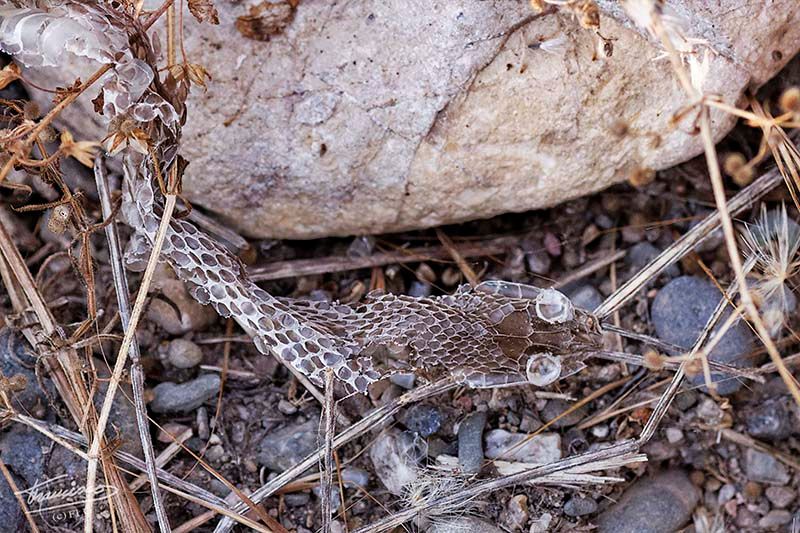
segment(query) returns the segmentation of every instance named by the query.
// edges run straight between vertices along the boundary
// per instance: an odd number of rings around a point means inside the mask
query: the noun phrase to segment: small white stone
[[[666,429],[666,435],[667,439],[670,444],[674,444],[679,442],[683,440],[684,436],[683,432],[677,428],[671,427]]]
[[[375,441],[370,449],[370,455],[376,475],[392,494],[401,495],[406,487],[417,479],[418,475],[417,462],[422,456],[417,442],[409,435],[396,430],[386,430]]]
[[[494,429],[485,434],[485,454],[487,458],[538,464],[548,464],[562,459],[561,444],[561,436],[555,433],[545,433],[537,435],[531,435],[520,433],[513,433],[500,429]]]

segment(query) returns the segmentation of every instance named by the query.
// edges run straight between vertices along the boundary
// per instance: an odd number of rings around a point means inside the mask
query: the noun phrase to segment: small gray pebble
[[[776,508],[783,508],[788,507],[791,502],[797,497],[796,492],[791,488],[783,486],[769,486],[765,492],[768,499]]]
[[[416,280],[411,282],[408,291],[408,296],[420,298],[430,296],[432,290],[432,286],[428,283],[421,282]]]
[[[191,411],[199,407],[218,393],[221,379],[215,374],[204,374],[190,381],[180,384],[169,382],[161,383],[154,388],[154,398],[150,404],[150,408],[157,413],[174,413]]]
[[[291,424],[282,428],[269,432],[260,443],[257,459],[260,464],[276,472],[282,472],[300,462],[317,448],[318,420],[312,419],[299,424]]]
[[[597,503],[592,498],[577,496],[573,496],[565,503],[563,508],[565,515],[573,517],[577,517],[594,513],[597,509]]]
[[[596,520],[598,533],[672,533],[680,529],[690,518],[700,498],[700,493],[683,471],[677,470],[669,470],[648,478],[642,478],[630,486],[619,500],[598,516]]]
[[[790,512],[786,510],[770,510],[765,516],[760,519],[758,524],[760,528],[769,529],[776,528],[788,524],[792,521],[792,516]]]
[[[525,255],[525,260],[529,271],[534,274],[545,275],[549,273],[552,261],[546,250],[536,250],[538,251],[527,252]]]
[[[367,471],[357,468],[347,468],[342,471],[342,480],[346,487],[359,487],[363,488],[367,486],[369,482],[369,474]]]
[[[773,440],[778,441],[786,438],[792,433],[792,425],[791,416],[783,399],[782,398],[768,399],[746,412],[745,421],[747,433],[753,437],[761,439]]]
[[[683,276],[671,281],[659,291],[652,305],[651,314],[656,333],[660,339],[688,350],[694,343],[722,297],[721,293],[713,283],[699,277]],[[710,355],[711,360],[737,367],[753,366],[754,362],[744,357],[752,351],[754,338],[752,333],[743,321],[737,321],[726,333]],[[740,381],[720,372],[712,372],[711,376],[717,387],[717,392],[721,395],[731,395],[741,387]],[[703,375],[699,374],[690,380],[693,385],[702,385],[704,381]],[[724,323],[730,312],[726,311],[719,323]]]
[[[749,480],[762,483],[766,483],[778,485],[786,485],[790,480],[790,475],[786,467],[771,455],[749,448],[745,452],[745,472]]]
[[[566,294],[572,302],[574,306],[590,311],[591,311],[598,307],[603,302],[603,298],[599,291],[594,286],[587,284],[583,284],[567,291]]]
[[[458,433],[458,453],[459,465],[464,473],[473,474],[478,472],[482,465],[484,457],[483,446],[483,433],[487,420],[487,414],[481,411],[472,413],[463,420],[459,426]]]
[[[281,399],[278,403],[278,409],[282,414],[287,415],[292,415],[296,413],[298,409],[294,404],[285,399]]]
[[[627,271],[629,276],[641,270],[652,260],[662,252],[649,242],[644,241],[636,244],[629,249],[627,251],[624,261],[627,267]],[[667,277],[672,278],[680,275],[680,271],[677,265],[673,264],[666,269],[664,273]]]
[[[440,410],[436,406],[429,404],[424,403],[420,404],[415,404],[403,412],[400,418],[401,422],[411,431],[416,433],[423,437],[428,437],[436,433],[440,428],[443,420],[443,416]]]
[[[198,345],[191,341],[183,339],[175,339],[169,343],[168,352],[168,361],[174,367],[183,369],[192,368],[200,364],[203,359],[203,354],[201,349]]]
[[[390,382],[402,388],[407,390],[411,390],[414,386],[416,378],[416,375],[412,373],[406,373],[404,374],[394,374],[390,376]]]

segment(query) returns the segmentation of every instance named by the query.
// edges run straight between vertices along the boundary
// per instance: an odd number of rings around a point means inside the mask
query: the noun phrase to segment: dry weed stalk
[[[708,48],[701,59],[695,45],[705,46],[705,43],[688,39],[675,29],[680,26],[664,13],[663,5],[652,0],[626,0],[625,7],[637,24],[645,28],[657,38],[665,50],[676,76],[690,99],[690,107],[698,107],[698,119],[700,134],[703,144],[715,202],[721,218],[721,224],[732,269],[736,277],[742,304],[750,320],[796,402],[800,406],[800,388],[791,373],[787,370],[763,320],[760,315],[749,290],[736,240],[736,235],[728,208],[717,154],[711,130],[709,110],[715,98],[707,97],[702,91],[709,64]],[[776,158],[776,163],[787,182],[800,183],[798,172],[800,158],[779,124],[770,121],[766,131],[767,141],[774,130],[782,140],[776,151],[786,159]],[[763,125],[765,114],[757,118]],[[685,71],[688,63],[689,72]]]

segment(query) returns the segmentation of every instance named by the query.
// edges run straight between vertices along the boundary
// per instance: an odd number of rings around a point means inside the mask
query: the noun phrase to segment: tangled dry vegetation
[[[694,514],[694,531],[715,531],[757,513],[762,491],[735,466],[747,449],[765,455],[797,472],[797,434],[767,442],[742,429],[757,402],[786,393],[800,407],[800,390],[792,369],[800,358],[793,354],[800,228],[796,223],[800,160],[791,132],[800,124],[800,88],[785,88],[776,97],[751,95],[743,108],[734,108],[701,91],[711,49],[681,31],[680,20],[650,0],[624,2],[632,20],[656,38],[687,96],[687,106],[675,118],[675,126],[689,121],[704,144],[706,169],[699,171],[696,161],[662,176],[636,176],[631,184],[550,212],[511,216],[430,232],[314,243],[249,242],[192,209],[181,196],[180,132],[190,91],[202,91],[211,78],[202,65],[192,63],[180,43],[183,24],[218,22],[212,0],[188,0],[191,22],[168,0],[153,12],[143,11],[141,2],[62,2],[48,10],[2,7],[0,26],[1,49],[23,65],[56,65],[65,53],[98,63],[95,75],[62,88],[27,87],[52,92],[54,107],[44,115],[20,91],[23,71],[12,61],[0,71],[3,210],[0,219],[0,268],[6,352],[15,353],[19,334],[28,344],[15,356],[23,367],[4,365],[0,377],[0,419],[7,434],[21,428],[44,439],[56,461],[46,473],[67,473],[83,487],[75,512],[58,525],[45,521],[19,484],[25,477],[6,466],[21,449],[1,446],[0,470],[31,530],[144,531],[314,530],[383,531],[401,527],[441,531],[472,530],[476,514],[499,521],[508,530],[577,530],[595,523],[597,505],[585,513],[573,509],[587,499],[617,500],[625,486],[657,465],[692,465],[692,482],[707,492]],[[448,377],[417,385],[401,378],[374,383],[365,397],[326,381],[324,390],[257,353],[231,321],[214,321],[158,263],[159,240],[139,276],[124,271],[121,248],[130,233],[116,223],[122,202],[113,163],[107,168],[100,151],[148,161],[164,203],[158,235],[162,239],[172,218],[194,220],[250,264],[265,256],[249,272],[270,294],[355,303],[371,288],[417,295],[452,291],[458,283],[497,279],[568,289],[586,281],[600,287],[606,298],[590,304],[604,331],[604,345],[581,371],[545,388],[470,389]],[[687,347],[654,335],[647,310],[649,302],[675,274],[676,265],[716,284],[718,304]],[[97,91],[96,108],[109,122],[108,137],[82,141],[81,132],[55,131],[52,121],[85,91]],[[297,435],[283,431],[300,412],[308,417],[314,446],[289,455],[289,463],[268,467],[258,458],[260,442],[277,449]],[[532,10],[566,10],[598,38],[598,57],[613,54],[613,43],[603,37],[593,1],[532,1]],[[194,382],[199,367],[213,392],[176,416],[156,390],[167,382]],[[467,428],[478,427],[478,443],[485,425],[523,435],[494,455],[481,451],[474,469],[465,465]],[[291,21],[296,2],[277,3],[239,20],[240,30],[265,39]],[[712,138],[709,114],[713,108],[742,118],[737,134],[723,144],[726,154],[721,162]],[[733,361],[712,357],[732,329],[745,327],[759,342]],[[197,362],[183,365],[158,354],[169,335],[203,347]],[[517,452],[556,438],[555,456],[533,465]],[[638,241],[664,244],[663,251],[617,266]],[[732,486],[743,507],[713,501],[721,486]],[[745,385],[734,397],[720,390],[730,382]],[[379,468],[384,458],[398,458],[387,471]],[[714,451],[723,441],[739,451]],[[163,17],[165,32],[151,30]],[[132,304],[127,282],[137,288]],[[376,479],[357,479],[366,470]]]

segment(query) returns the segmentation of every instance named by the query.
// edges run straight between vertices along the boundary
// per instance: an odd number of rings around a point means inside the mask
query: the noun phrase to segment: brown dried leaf
[[[56,93],[53,99],[53,103],[57,105],[59,103],[72,93],[77,92],[81,89],[82,82],[81,82],[80,78],[77,78],[72,85],[65,87],[56,87]]]
[[[100,142],[90,141],[75,141],[71,133],[65,130],[61,135],[60,151],[67,156],[73,157],[84,165],[91,168],[93,166],[94,158],[100,146]]]
[[[207,90],[207,87],[205,82],[206,78],[212,80],[211,76],[202,65],[190,63],[185,63],[183,64],[176,64],[168,67],[170,75],[177,81],[187,80],[190,82]]]
[[[100,91],[97,96],[90,101],[92,102],[94,111],[98,114],[103,115],[104,99],[104,95],[103,91]]]
[[[21,77],[21,72],[19,66],[15,63],[11,62],[3,68],[0,72],[0,89],[4,88],[11,83]]]
[[[275,4],[264,2],[256,6],[251,7],[249,15],[238,17],[236,21],[236,28],[244,37],[261,41],[267,41],[271,36],[281,32],[291,21],[295,10],[296,2],[286,1]]]
[[[218,13],[213,3],[213,0],[188,0],[188,7],[192,15],[201,23],[207,21],[211,24],[215,25],[219,24],[219,18]]]

